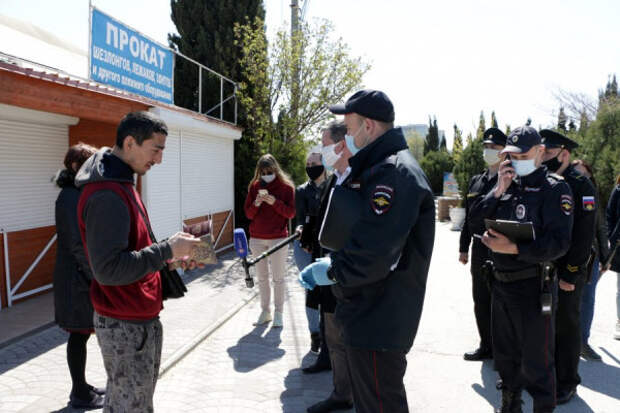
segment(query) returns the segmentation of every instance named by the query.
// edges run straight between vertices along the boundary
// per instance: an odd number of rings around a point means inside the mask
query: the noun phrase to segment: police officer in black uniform
[[[556,358],[557,400],[558,404],[567,403],[576,393],[576,388],[581,382],[578,370],[581,348],[581,301],[583,289],[588,275],[588,266],[591,256],[596,227],[596,191],[591,181],[579,173],[571,164],[571,151],[579,146],[578,144],[561,134],[552,130],[546,129],[540,131],[546,150],[543,162],[549,170],[563,176],[566,182],[571,188],[575,200],[574,221],[571,244],[567,253],[555,262],[559,279],[558,306],[556,322]]]
[[[561,177],[549,173],[542,163],[544,150],[539,133],[528,125],[514,129],[507,139],[507,145],[503,152],[508,158],[500,164],[497,185],[477,204],[472,208],[472,215],[486,218],[524,222],[532,222],[535,235],[532,241],[512,242],[508,237],[491,229],[484,233],[482,241],[490,250],[495,267],[492,294],[492,333],[495,364],[503,382],[501,413],[521,413],[521,392],[524,387],[534,399],[534,413],[551,413],[556,406],[554,352],[554,316],[549,306],[557,295],[557,282],[552,271],[544,264],[563,256],[569,248],[573,219],[573,200],[570,188]]]
[[[344,114],[348,133],[346,137],[347,147],[353,156],[348,160],[351,167],[350,179],[345,185],[359,193],[359,199],[355,206],[360,214],[343,248],[331,254],[331,259],[323,259],[306,268],[301,277],[309,284],[331,284],[338,301],[335,317],[343,329],[346,355],[350,371],[355,408],[358,413],[388,412],[392,413],[409,412],[403,379],[406,369],[406,355],[414,341],[422,310],[427,277],[434,241],[435,211],[433,196],[427,178],[409,151],[401,129],[393,128],[394,114],[392,103],[383,92],[371,90],[356,92],[345,104],[329,107],[333,113]]]
[[[464,354],[464,360],[475,361],[492,358],[491,321],[491,296],[486,272],[484,268],[485,262],[490,259],[488,248],[481,241],[481,236],[485,231],[484,221],[470,214],[472,207],[484,197],[497,183],[497,174],[500,162],[499,152],[504,149],[506,142],[506,135],[497,128],[489,128],[484,132],[483,139],[484,150],[483,155],[488,167],[483,173],[472,177],[469,184],[467,197],[465,201],[466,216],[460,236],[459,261],[467,265],[469,248],[473,237],[471,260],[472,292],[474,304],[474,312],[480,339],[479,347],[475,350]]]

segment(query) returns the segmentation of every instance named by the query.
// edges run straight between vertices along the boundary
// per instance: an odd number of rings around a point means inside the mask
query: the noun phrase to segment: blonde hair
[[[276,159],[273,155],[269,154],[265,154],[259,158],[255,170],[254,177],[250,182],[248,186],[248,192],[252,186],[261,179],[261,171],[272,171],[280,181],[294,189],[295,187],[293,182],[289,175],[283,171]]]

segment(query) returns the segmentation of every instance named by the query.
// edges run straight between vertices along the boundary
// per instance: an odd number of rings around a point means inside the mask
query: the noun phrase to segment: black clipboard
[[[535,240],[535,231],[532,222],[523,222],[503,220],[499,220],[485,219],[485,227],[488,229],[492,229],[506,236],[512,241],[516,243],[521,242],[530,242]]]

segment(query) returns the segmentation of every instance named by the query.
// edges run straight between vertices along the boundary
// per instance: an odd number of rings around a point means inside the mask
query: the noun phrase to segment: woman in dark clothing
[[[613,249],[620,240],[620,174],[617,178],[616,186],[612,192],[607,207],[606,213],[608,229],[608,234],[611,248]],[[617,320],[614,333],[614,337],[616,340],[620,340],[620,250],[617,250],[611,263],[611,270],[617,273],[618,279],[616,302],[617,310]]]
[[[607,236],[607,226],[603,215],[603,211],[598,207],[596,219],[596,229],[593,248],[595,253],[592,259],[592,267],[589,279],[583,290],[582,298],[581,325],[582,342],[581,351],[581,355],[584,359],[598,361],[602,357],[588,344],[594,313],[596,287],[600,278],[607,269],[600,267],[601,263],[604,263],[609,255],[609,242]],[[590,179],[597,191],[596,200],[596,205],[600,205],[597,184],[591,166],[582,160],[576,160],[571,163],[580,173]]]
[[[77,206],[80,193],[73,183],[76,173],[85,161],[96,152],[96,148],[80,143],[69,148],[64,160],[65,169],[61,170],[55,178],[55,182],[62,189],[56,201],[55,211],[57,238],[57,249],[54,281],[55,321],[60,327],[69,332],[67,347],[67,361],[72,380],[72,390],[70,396],[70,405],[75,408],[102,408],[104,390],[93,387],[86,382],[85,371],[87,353],[86,348],[87,342],[93,331],[93,308],[88,294],[92,275],[78,229]]]

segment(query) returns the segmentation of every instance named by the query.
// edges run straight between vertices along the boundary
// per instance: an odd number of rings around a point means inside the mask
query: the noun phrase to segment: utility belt
[[[532,278],[539,277],[541,284],[541,294],[540,296],[541,310],[542,315],[551,315],[553,308],[553,288],[556,277],[555,268],[552,263],[547,262],[522,270],[511,272],[503,272],[495,270],[494,266],[492,261],[486,261],[483,268],[489,282],[496,280],[508,283]]]

